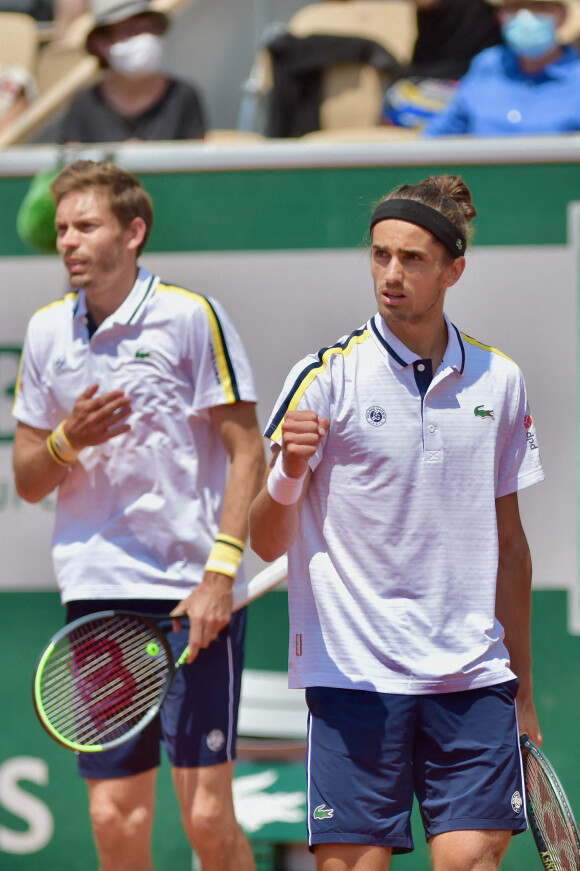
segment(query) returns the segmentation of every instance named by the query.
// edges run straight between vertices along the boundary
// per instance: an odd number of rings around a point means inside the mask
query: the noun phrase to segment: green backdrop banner
[[[233,170],[195,170],[184,172],[138,172],[154,200],[156,221],[149,245],[149,251],[234,251],[343,248],[357,248],[365,243],[369,216],[373,205],[382,195],[403,182],[413,183],[432,173],[461,173],[472,190],[480,214],[476,221],[477,245],[526,245],[565,244],[567,236],[567,205],[575,191],[580,191],[580,163],[524,165],[438,165],[427,162],[421,166],[346,167]],[[31,252],[16,234],[16,214],[29,186],[29,178],[2,178],[0,169],[0,256],[18,256]]]

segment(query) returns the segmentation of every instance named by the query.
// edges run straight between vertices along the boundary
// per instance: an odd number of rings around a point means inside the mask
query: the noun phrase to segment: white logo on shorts
[[[514,812],[519,814],[522,809],[523,805],[523,800],[520,792],[516,790],[513,794],[511,798],[511,805]]]
[[[212,751],[216,752],[220,750],[224,747],[225,741],[225,737],[223,732],[218,729],[213,729],[208,735],[206,741],[207,747]]]

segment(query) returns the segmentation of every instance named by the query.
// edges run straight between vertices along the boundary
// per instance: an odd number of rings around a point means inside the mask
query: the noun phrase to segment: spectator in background
[[[92,0],[90,7],[96,21],[87,38],[87,50],[98,58],[102,67],[110,71],[103,81],[80,91],[73,99],[61,125],[60,138],[63,142],[93,142],[203,139],[205,128],[200,97],[192,85],[174,78],[162,71],[163,37],[169,23],[167,16],[156,8],[155,0]]]
[[[421,127],[430,116],[441,111],[453,96],[458,81],[467,71],[472,58],[484,49],[501,42],[501,31],[492,7],[484,0],[408,0],[416,5],[417,36],[410,65],[401,70],[398,80],[388,89],[383,110],[383,124],[410,127]]]
[[[453,99],[439,115],[430,119],[425,130],[427,136],[462,134],[486,136],[553,134],[580,130],[580,56],[575,47],[560,44],[557,32],[565,20],[567,12],[567,0],[488,0],[494,5],[505,44],[489,48],[475,57],[468,72],[459,84]]]
[[[19,115],[26,110],[35,96],[35,84],[33,76],[25,67],[9,64],[0,64],[0,133],[8,128]]]

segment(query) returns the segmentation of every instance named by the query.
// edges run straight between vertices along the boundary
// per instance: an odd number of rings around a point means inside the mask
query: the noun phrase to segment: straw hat
[[[123,21],[135,16],[146,13],[151,14],[159,19],[164,31],[167,27],[169,22],[166,14],[162,9],[162,4],[156,0],[91,0],[91,11],[94,21],[93,26],[87,36],[86,43],[86,48],[89,53],[96,54],[93,48],[93,39],[96,33],[100,32],[110,25]]]

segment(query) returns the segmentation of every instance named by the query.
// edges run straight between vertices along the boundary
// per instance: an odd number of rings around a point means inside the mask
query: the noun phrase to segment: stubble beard
[[[119,268],[122,263],[122,256],[119,250],[115,246],[104,254],[94,257],[87,261],[85,272],[81,274],[69,273],[69,281],[71,286],[76,289],[83,289],[92,288],[95,284],[95,278],[97,285],[101,283],[103,278],[115,273]]]
[[[444,294],[446,289],[442,282],[441,282],[432,298],[420,312],[413,308],[407,311],[403,311],[396,308],[392,309],[384,306],[384,304],[379,305],[379,313],[386,323],[405,323],[428,316],[429,314],[438,304],[442,294]],[[402,287],[392,287],[387,289],[393,292],[403,291]]]

